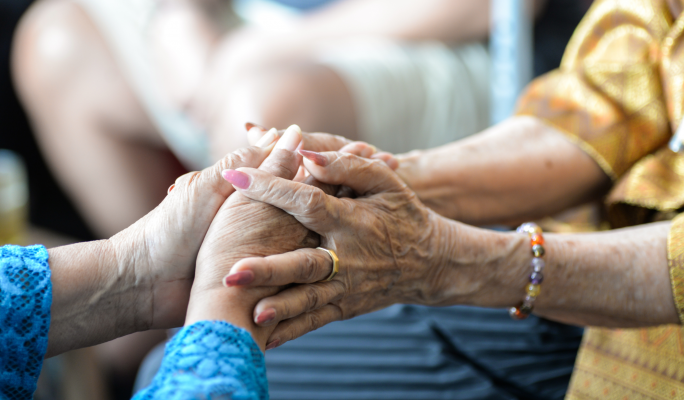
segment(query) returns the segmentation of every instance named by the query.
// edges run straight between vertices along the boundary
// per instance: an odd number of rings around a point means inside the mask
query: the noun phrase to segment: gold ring
[[[339,270],[339,259],[336,254],[333,250],[326,249],[321,247],[317,247],[318,250],[320,250],[324,251],[328,253],[332,259],[333,263],[333,267],[332,271],[329,276],[325,279],[318,282],[328,282],[330,281],[338,274]]]

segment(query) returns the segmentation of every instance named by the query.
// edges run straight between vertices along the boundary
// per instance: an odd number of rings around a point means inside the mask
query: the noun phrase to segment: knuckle
[[[311,330],[314,330],[319,328],[323,325],[323,321],[319,312],[308,312],[307,315],[308,325],[310,326]]]
[[[251,164],[251,161],[255,159],[256,155],[256,149],[253,147],[248,147],[246,148],[241,148],[227,155],[218,162],[218,164],[221,170],[228,169],[233,169],[237,168],[241,166],[246,166]]]
[[[354,162],[357,158],[357,156],[351,153],[345,152],[347,153],[338,153],[338,158],[342,163],[346,164],[350,164]]]
[[[292,312],[292,308],[290,302],[287,301],[282,303],[280,306],[282,309],[282,313],[275,313],[278,315],[282,315],[284,319],[288,318],[291,318],[295,316]]]
[[[265,266],[263,273],[263,276],[264,284],[268,285],[273,284],[277,277],[276,274],[274,267],[270,263]]]
[[[322,301],[317,287],[310,284],[305,292],[306,296],[306,304],[308,309],[311,310],[315,309],[319,307],[319,302]]]
[[[312,212],[318,209],[324,203],[326,199],[326,195],[320,188],[308,187],[303,187],[297,190],[299,191],[307,189],[308,193],[303,196],[302,203],[304,207],[305,212]]]
[[[256,162],[259,158],[260,149],[256,147],[242,147],[225,156],[216,163],[216,167],[221,171],[225,169],[233,169],[243,167],[254,167]]]
[[[297,161],[296,157],[294,153],[283,149],[277,149],[265,161],[262,167],[263,170],[272,174],[275,176],[290,179],[296,175],[299,164],[295,161]]]
[[[343,308],[338,304],[334,303],[330,304],[331,309],[331,313],[332,312],[334,316],[334,320],[345,320],[350,318],[345,315]]]
[[[300,280],[303,282],[309,282],[313,283],[317,280],[318,276],[317,271],[318,273],[319,257],[316,255],[314,255],[307,251],[303,264],[299,270],[300,276]],[[319,249],[315,251],[320,251]]]
[[[377,168],[380,167],[384,167],[385,165],[384,161],[383,161],[379,159],[369,159],[368,162],[372,165]]]
[[[182,175],[175,180],[176,189],[180,187],[192,185],[191,184],[198,178],[201,173],[196,171],[192,171],[194,172],[189,172],[183,175]]]

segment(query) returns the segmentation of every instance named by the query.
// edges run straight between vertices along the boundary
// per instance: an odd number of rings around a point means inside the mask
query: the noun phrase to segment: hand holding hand
[[[291,253],[243,260],[234,266],[231,273],[254,277],[251,282],[236,282],[251,287],[284,285],[294,282],[303,283],[260,301],[254,313],[274,316],[260,325],[273,326],[280,321],[271,338],[272,343],[283,343],[335,320],[346,319],[397,303],[440,305],[444,299],[444,271],[441,267],[443,219],[426,208],[387,165],[379,160],[370,160],[347,154],[301,152],[308,158],[303,162],[313,178],[329,184],[348,186],[356,192],[357,199],[331,197],[315,187],[274,177],[252,168],[240,168],[232,174],[236,188],[244,196],[271,204],[288,212],[305,226],[321,235],[321,246],[336,252],[340,260],[340,272],[331,282],[320,282],[331,273],[331,259],[327,253],[317,249],[303,249]]]
[[[376,159],[383,160],[392,170],[396,170],[399,165],[395,157],[390,153],[379,151],[371,145],[368,152],[366,151],[360,152],[354,151],[354,146],[361,144],[368,146],[365,142],[354,142],[342,136],[325,133],[310,133],[302,132],[303,138],[302,149],[315,152],[338,151],[338,152],[355,154],[365,158]],[[260,126],[252,123],[246,123],[246,129],[248,132],[248,140],[251,145],[256,144],[267,132],[271,132]],[[279,136],[282,135],[282,131],[276,131]]]

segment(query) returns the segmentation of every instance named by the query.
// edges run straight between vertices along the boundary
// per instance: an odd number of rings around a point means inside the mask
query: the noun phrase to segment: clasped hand
[[[443,219],[423,205],[390,167],[396,168],[396,160],[386,153],[376,153],[373,147],[361,142],[349,143],[337,137],[321,134],[304,136],[294,125],[283,133],[252,128],[259,138],[256,146],[236,151],[206,170],[181,176],[159,207],[132,227],[112,238],[117,248],[135,257],[125,257],[149,290],[146,319],[149,328],[164,328],[206,320],[225,320],[250,331],[259,346],[271,348],[333,321],[350,318],[398,303],[441,305],[447,300],[445,269],[441,267],[445,244]],[[331,272],[332,258],[317,246],[335,251],[340,257],[340,272],[332,281],[322,282]],[[341,147],[340,151],[320,153],[303,149],[327,150]]]

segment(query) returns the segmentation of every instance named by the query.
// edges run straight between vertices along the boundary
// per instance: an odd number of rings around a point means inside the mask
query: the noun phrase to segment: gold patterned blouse
[[[684,155],[672,153],[666,145],[684,115],[684,15],[679,12],[684,0],[597,0],[576,30],[567,48],[560,68],[532,82],[520,101],[518,114],[534,116],[564,133],[593,158],[615,183],[607,198],[608,218],[614,228],[674,218],[668,239],[668,256],[673,292],[680,319],[684,323],[684,214],[679,214],[684,207]],[[618,330],[589,328],[585,334],[566,399],[684,399],[684,330],[679,324],[647,329],[624,329]]]

